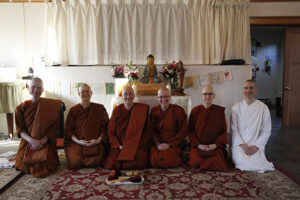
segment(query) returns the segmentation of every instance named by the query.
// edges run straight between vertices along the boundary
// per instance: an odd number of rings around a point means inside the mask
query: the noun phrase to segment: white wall
[[[284,64],[284,56],[285,34],[285,27],[251,27],[251,38],[261,42],[261,47],[257,47],[257,64],[260,70],[256,74],[256,81],[258,88],[257,98],[264,98],[271,99],[271,103],[275,105],[276,97],[281,97],[282,95],[283,74]],[[265,70],[265,61],[268,56],[271,60],[271,71],[270,76]]]

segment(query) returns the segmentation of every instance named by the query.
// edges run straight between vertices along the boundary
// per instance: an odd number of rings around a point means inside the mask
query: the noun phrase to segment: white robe
[[[268,170],[274,170],[273,163],[268,161],[265,156],[265,146],[270,136],[271,132],[271,121],[270,114],[269,110],[265,104],[258,100],[255,100],[252,104],[248,105],[244,99],[243,101],[236,104],[232,107],[231,120],[232,144],[232,157],[236,167],[241,170],[249,171],[253,171],[264,172]],[[250,146],[253,145],[257,146],[259,149],[254,155],[248,156],[244,151],[239,145],[244,143]]]

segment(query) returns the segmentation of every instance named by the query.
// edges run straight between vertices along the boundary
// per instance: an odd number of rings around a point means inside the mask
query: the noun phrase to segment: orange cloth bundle
[[[48,149],[48,145],[46,144],[44,148],[34,151],[33,152],[30,146],[31,145],[27,145],[25,151],[23,160],[24,164],[31,164],[43,162],[47,160]]]

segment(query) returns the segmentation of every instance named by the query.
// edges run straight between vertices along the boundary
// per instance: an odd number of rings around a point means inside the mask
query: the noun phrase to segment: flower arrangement
[[[125,74],[126,74],[128,79],[131,84],[136,83],[138,81],[138,77],[139,67],[135,66],[132,66],[132,62],[131,60],[129,64],[126,64],[125,70]]]
[[[127,76],[129,81],[129,82],[134,83],[132,82],[137,82],[138,80],[138,72],[134,70],[130,72],[129,72]]]
[[[138,77],[139,67],[135,66],[132,66],[132,61],[130,61],[130,63],[125,65],[115,66],[113,66],[113,69],[114,73],[113,77],[118,78],[123,78],[127,77],[129,82],[133,83],[138,81]]]
[[[162,72],[160,72],[163,76],[171,85],[175,85],[176,86],[178,81],[177,66],[174,60],[172,63],[166,63],[162,68]]]
[[[125,78],[124,69],[124,65],[119,65],[121,66],[113,66],[113,73],[114,73],[113,77],[116,78]]]

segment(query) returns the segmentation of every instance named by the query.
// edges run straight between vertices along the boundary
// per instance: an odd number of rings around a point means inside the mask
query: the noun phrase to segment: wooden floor
[[[267,158],[273,162],[278,166],[286,171],[300,182],[300,126],[294,127],[281,127],[281,118],[276,114],[276,110],[271,110],[272,122],[272,131],[271,136],[266,146],[266,154]]]

